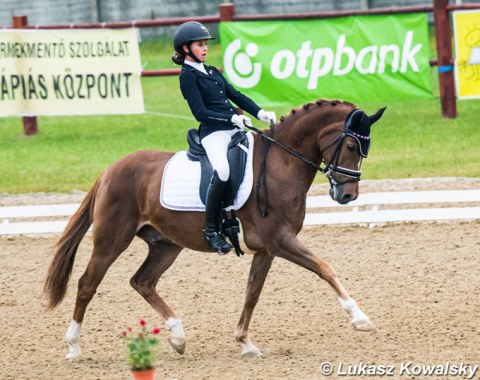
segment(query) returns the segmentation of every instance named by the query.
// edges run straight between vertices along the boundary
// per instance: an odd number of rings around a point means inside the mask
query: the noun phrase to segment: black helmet
[[[206,27],[202,24],[198,22],[194,21],[189,21],[180,25],[176,30],[174,34],[173,42],[174,48],[178,53],[183,53],[182,46],[192,41],[215,39],[210,34]]]

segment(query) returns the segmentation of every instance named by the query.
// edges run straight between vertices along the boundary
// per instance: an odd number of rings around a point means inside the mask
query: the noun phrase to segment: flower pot
[[[153,380],[154,378],[154,374],[155,370],[152,368],[153,369],[143,370],[132,370],[132,374],[134,379],[137,380]]]

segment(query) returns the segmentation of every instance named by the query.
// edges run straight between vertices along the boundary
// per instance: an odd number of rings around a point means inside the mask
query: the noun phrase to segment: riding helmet
[[[182,46],[189,43],[193,41],[206,40],[215,39],[210,34],[206,27],[202,24],[198,22],[194,21],[189,21],[180,25],[176,30],[174,34],[173,42],[174,48],[177,52],[183,53]]]

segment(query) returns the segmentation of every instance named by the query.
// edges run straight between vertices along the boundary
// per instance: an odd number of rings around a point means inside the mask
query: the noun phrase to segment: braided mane
[[[280,116],[280,123],[283,123],[284,121],[289,119],[299,112],[303,112],[307,111],[312,107],[316,106],[318,107],[331,106],[344,105],[356,107],[354,104],[346,101],[340,100],[319,99],[314,102],[305,103],[303,105],[293,109],[286,115]]]

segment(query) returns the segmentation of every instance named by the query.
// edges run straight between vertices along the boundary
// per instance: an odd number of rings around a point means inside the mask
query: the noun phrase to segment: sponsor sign
[[[226,76],[232,84],[261,104],[284,106],[319,98],[335,98],[353,101],[432,98],[427,21],[427,14],[417,14],[376,16],[360,16],[331,19],[291,21],[227,22],[220,23],[220,34],[224,57],[223,67]]]
[[[480,98],[480,11],[457,11],[453,12],[453,17],[454,35],[456,55],[455,64],[455,75],[457,96],[462,99],[473,99]]]
[[[100,29],[98,30],[62,30],[48,31],[26,30],[0,30],[0,116],[41,115],[76,115],[144,113],[143,97],[140,79],[142,70],[136,29],[113,30]]]

